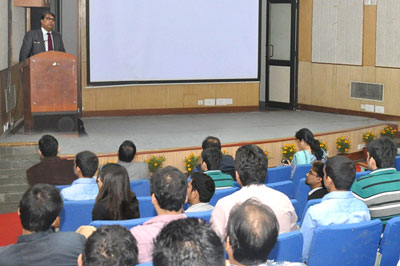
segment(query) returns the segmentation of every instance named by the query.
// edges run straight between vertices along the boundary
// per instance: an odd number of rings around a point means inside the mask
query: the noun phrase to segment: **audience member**
[[[225,237],[225,231],[230,211],[235,204],[243,202],[250,198],[254,197],[270,207],[274,212],[277,217],[280,227],[280,233],[288,232],[296,229],[297,216],[293,206],[289,199],[285,194],[268,187],[264,183],[267,175],[268,163],[268,159],[264,152],[258,147],[254,145],[244,145],[237,150],[235,159],[236,179],[242,188],[236,192],[219,200],[214,209],[211,216],[211,223],[218,234],[223,240]]]
[[[231,155],[225,154],[227,155],[223,155],[222,160],[219,166],[219,170],[220,170],[224,173],[231,175],[234,179],[236,178],[235,174],[234,161],[233,157]],[[216,148],[220,150],[221,150],[221,143],[220,141],[217,137],[209,136],[202,142],[202,150],[204,150],[208,148]],[[204,172],[201,168],[201,164],[199,163],[194,170],[194,172]]]
[[[317,227],[335,224],[345,224],[356,223],[370,220],[370,215],[367,206],[361,201],[355,198],[350,190],[355,177],[355,168],[352,161],[348,158],[341,156],[335,156],[328,159],[324,168],[324,183],[329,193],[323,197],[321,203],[310,207],[305,215],[301,229],[304,238],[303,247],[303,260],[307,261],[308,259],[310,245],[314,232]]]
[[[78,266],[135,266],[138,262],[138,249],[136,240],[129,231],[128,229],[119,225],[111,225],[107,226],[101,226],[87,239],[82,252],[78,259]]]
[[[328,193],[323,183],[324,172],[323,174],[324,163],[323,163],[319,161],[313,161],[312,166],[311,170],[306,174],[306,183],[311,189],[311,190],[308,194],[308,200],[315,199],[319,199],[321,198]]]
[[[63,202],[58,189],[51,185],[45,184],[36,184],[27,190],[24,194],[19,204],[18,212],[22,226],[22,235],[19,236],[17,243],[9,246],[0,248],[0,265],[4,265],[11,266],[16,265],[20,266],[25,265],[76,265],[76,261],[86,239],[80,234],[73,232],[56,232],[51,228],[53,224],[57,223],[59,215],[63,207]]]
[[[241,204],[236,204],[232,209],[230,213],[227,228],[226,239],[225,244],[229,259],[232,265],[242,266],[246,265],[250,266],[255,265],[304,265],[300,263],[278,262],[276,263],[268,259],[269,255],[277,241],[279,230],[279,224],[273,210],[252,197]]]
[[[92,220],[121,220],[138,218],[140,217],[139,208],[139,203],[134,192],[131,192],[128,174],[125,168],[119,164],[109,163],[102,167],[98,175],[97,179],[99,190],[92,213]]]
[[[120,145],[118,153],[118,160],[119,158],[118,164],[122,165],[123,166],[127,169],[129,177],[131,181],[143,179],[149,179],[150,175],[149,171],[148,164],[144,162],[133,162],[134,158],[136,154],[136,148],[135,144],[131,141],[130,140],[126,140]]]
[[[188,185],[187,196],[189,204],[192,205],[184,212],[197,212],[213,210],[214,206],[210,205],[209,202],[214,194],[215,190],[215,186],[214,182],[211,177],[203,173],[197,173],[199,172],[191,174],[191,179]]]
[[[60,150],[57,140],[53,136],[49,135],[43,135],[39,141],[39,150],[38,152],[41,158],[41,162],[33,166],[26,171],[27,181],[30,187],[38,183],[43,183],[55,185],[70,185],[78,177],[74,174],[73,167],[74,164],[72,160],[61,159],[61,158],[57,156]]]
[[[220,239],[210,225],[201,219],[193,218],[186,218],[173,221],[165,225],[155,240],[153,254],[153,266],[222,266],[226,265],[225,262],[224,247]]]
[[[356,180],[353,185],[352,188],[353,195],[364,202],[368,206],[372,219],[381,219],[384,225],[391,217],[400,216],[400,173],[394,168],[396,153],[396,147],[394,141],[386,137],[382,137],[369,143],[367,147],[368,156],[367,158],[368,168],[373,172]]]
[[[151,262],[152,258],[153,241],[165,224],[177,219],[186,218],[186,214],[182,214],[183,206],[186,200],[187,188],[186,176],[176,168],[168,165],[167,167],[157,170],[150,179],[150,186],[152,201],[153,204],[158,216],[152,218],[141,225],[131,228],[131,232],[135,237],[138,243],[139,253],[139,263]]]
[[[96,183],[96,179],[93,178],[98,168],[99,162],[97,156],[93,153],[89,151],[84,151],[77,154],[75,158],[74,165],[74,172],[79,178],[73,181],[71,186],[61,190],[61,195],[64,200],[91,200],[95,199],[98,193],[98,187]]]
[[[222,173],[219,169],[219,166],[221,162],[223,157],[222,153],[219,149],[215,148],[208,148],[203,150],[201,154],[201,168],[205,174],[211,177],[215,184],[215,188],[230,187],[234,187],[234,179],[230,175]]]

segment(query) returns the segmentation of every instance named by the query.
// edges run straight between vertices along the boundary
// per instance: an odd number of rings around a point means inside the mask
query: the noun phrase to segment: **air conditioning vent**
[[[350,97],[353,98],[370,100],[383,101],[383,93],[384,85],[382,84],[370,83],[360,82],[356,82],[352,81],[351,84],[350,93]]]

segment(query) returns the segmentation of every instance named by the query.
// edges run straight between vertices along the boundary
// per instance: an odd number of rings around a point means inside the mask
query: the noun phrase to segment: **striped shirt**
[[[381,219],[384,224],[391,218],[400,215],[400,173],[394,168],[383,168],[372,171],[371,173],[360,178],[355,181],[352,187],[352,191],[355,197],[363,201],[368,206],[370,213],[372,219]]]

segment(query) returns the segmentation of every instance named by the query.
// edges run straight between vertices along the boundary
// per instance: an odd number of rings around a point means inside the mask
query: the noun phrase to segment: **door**
[[[297,24],[298,12],[296,0],[267,0],[267,36],[266,69],[266,100],[265,98],[266,107],[270,107],[288,109],[292,110],[296,109],[297,103]]]

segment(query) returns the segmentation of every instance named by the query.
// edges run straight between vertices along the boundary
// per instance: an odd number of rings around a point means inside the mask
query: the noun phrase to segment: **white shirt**
[[[54,50],[54,39],[52,35],[52,34],[51,30],[50,32],[46,31],[42,26],[41,29],[41,30],[43,34],[43,37],[45,46],[45,50],[48,51],[48,34],[46,33],[50,33],[51,35],[53,47]]]
[[[192,205],[184,212],[201,212],[206,211],[213,210],[214,206],[213,206],[208,203],[201,202],[197,204]]]

